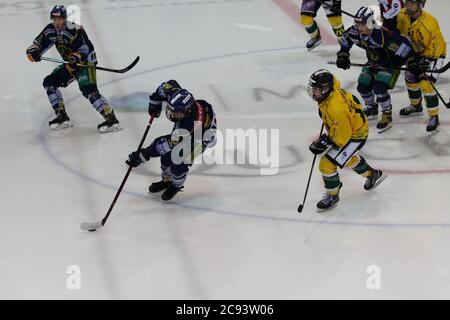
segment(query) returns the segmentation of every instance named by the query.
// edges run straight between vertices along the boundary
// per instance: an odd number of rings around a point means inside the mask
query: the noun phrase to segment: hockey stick
[[[93,231],[95,231],[100,228],[104,226],[109,216],[112,211],[119,196],[131,172],[132,168],[130,165],[123,180],[109,208],[107,213],[103,219],[99,222],[93,222],[91,223],[87,222],[83,222],[80,226],[82,230]],[[144,142],[154,119],[154,116],[151,116],[151,117],[137,149],[137,151],[141,149]]]
[[[424,72],[431,73],[443,73],[447,71],[450,67],[450,60],[445,66],[440,69],[430,70],[424,70]],[[352,66],[361,67],[372,67],[377,68],[381,70],[387,70],[388,68],[375,65],[366,64],[354,63],[349,64]],[[405,67],[398,67],[392,66],[394,67],[388,67],[391,69],[405,71],[409,71],[411,70]],[[336,61],[328,61],[327,64],[334,65],[336,65]]]
[[[128,67],[121,69],[113,69],[101,67],[96,66],[92,65],[76,64],[76,66],[81,67],[88,68],[92,68],[98,70],[110,72],[119,73],[124,73],[130,70],[137,64],[140,59],[139,55]],[[57,59],[45,57],[41,57],[41,60],[65,64],[69,64],[68,62],[60,59]]]
[[[313,161],[311,167],[307,184],[304,196],[303,203],[298,206],[298,213],[301,213],[305,204],[306,199],[308,192],[309,187],[315,163],[317,157],[316,153],[313,158]],[[322,124],[319,136],[321,136],[323,132],[324,127],[324,123],[322,123]]]
[[[450,109],[450,100],[447,104],[442,96],[438,90],[436,86],[432,80],[428,76],[424,71],[423,73],[422,73],[425,78],[430,84],[436,92],[436,93],[441,101],[445,106],[448,109]]]

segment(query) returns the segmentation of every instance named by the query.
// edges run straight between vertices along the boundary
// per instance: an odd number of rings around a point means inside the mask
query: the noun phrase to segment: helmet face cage
[[[194,100],[193,96],[185,89],[181,89],[176,91],[169,97],[168,102],[166,108],[166,116],[170,121],[175,122],[181,121],[189,115],[192,109],[193,104]]]
[[[331,73],[325,69],[321,69],[312,74],[309,81],[307,88],[307,93],[310,98],[316,102],[320,102],[326,99],[329,95],[333,89],[333,77]]]

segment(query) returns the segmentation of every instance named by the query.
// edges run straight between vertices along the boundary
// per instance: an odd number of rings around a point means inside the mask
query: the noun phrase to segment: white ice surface
[[[195,299],[404,298],[450,298],[450,203],[448,190],[450,167],[450,118],[446,109],[441,107],[441,132],[430,140],[425,133],[426,118],[400,120],[397,111],[408,103],[402,76],[393,94],[394,128],[381,136],[373,129],[363,152],[370,164],[385,170],[391,175],[375,192],[367,193],[362,189],[363,179],[346,169],[341,174],[344,186],[338,208],[325,214],[318,214],[314,208],[323,191],[318,169],[314,173],[306,206],[301,216],[295,211],[302,198],[312,158],[307,146],[318,133],[320,125],[316,106],[308,100],[304,90],[309,74],[319,68],[329,67],[342,82],[343,86],[356,94],[357,67],[345,72],[325,63],[334,58],[338,46],[329,42],[308,54],[304,49],[306,33],[277,3],[287,8],[300,5],[288,0],[237,0],[197,1],[177,0],[127,1],[70,1],[81,6],[82,22],[95,46],[101,66],[123,67],[140,54],[141,62],[126,75],[97,72],[101,93],[109,99],[125,130],[101,136],[95,129],[101,118],[80,94],[75,83],[63,90],[68,112],[76,127],[60,132],[50,132],[47,123],[53,114],[41,84],[43,79],[57,65],[47,62],[32,65],[25,57],[25,49],[47,22],[52,1],[3,1],[0,13],[1,65],[0,107],[1,181],[0,204],[0,298],[117,299]],[[174,78],[199,97],[214,104],[220,129],[243,128],[280,129],[280,172],[274,176],[261,176],[257,167],[230,165],[194,167],[184,190],[169,204],[160,202],[159,195],[147,195],[148,184],[158,179],[159,164],[156,160],[133,171],[107,225],[96,233],[81,232],[79,226],[82,221],[97,221],[103,217],[126,171],[125,158],[136,147],[147,123],[146,97],[161,81]],[[445,37],[450,40],[449,1],[436,0],[427,2],[427,9],[439,19]],[[368,290],[366,269],[370,264],[381,267],[381,290]],[[69,290],[66,285],[69,265],[78,265],[81,270],[81,290]],[[163,115],[151,128],[147,141],[170,131],[170,122]],[[376,1],[345,0],[342,7],[351,13]],[[449,97],[449,76],[444,75],[438,85],[444,96]],[[363,52],[355,48],[352,52],[353,62],[365,62]],[[322,10],[318,18],[324,33],[331,31]],[[267,88],[279,95],[263,94],[257,99],[254,88]],[[53,48],[47,55],[58,57]]]

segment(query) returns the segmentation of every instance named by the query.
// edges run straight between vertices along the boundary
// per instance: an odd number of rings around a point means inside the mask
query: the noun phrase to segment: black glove
[[[80,64],[82,60],[82,56],[81,53],[77,52],[74,52],[70,54],[68,59],[68,63],[72,65]]]
[[[160,116],[162,108],[162,103],[161,99],[157,93],[153,93],[149,98],[150,102],[149,103],[148,112],[150,116],[155,116],[153,117],[158,118]]]
[[[430,62],[428,58],[420,56],[416,56],[407,61],[407,67],[411,72],[416,74],[420,74],[428,69]]]
[[[148,161],[149,159],[145,157],[141,149],[138,151],[132,152],[128,157],[130,158],[124,162],[127,162],[125,163],[132,167],[136,167],[143,163],[144,162]]]
[[[328,136],[329,135],[323,134],[320,138],[314,141],[309,147],[310,150],[313,154],[318,155],[322,153],[329,148],[332,144]]]
[[[153,117],[158,118],[160,115],[162,110],[162,106],[160,105],[154,105],[150,103],[149,105],[148,112],[150,116],[155,116]]]
[[[42,53],[41,49],[36,45],[33,45],[28,48],[27,49],[26,53],[28,58],[31,62],[37,62],[41,61],[41,57]]]
[[[336,66],[339,68],[346,70],[350,68],[350,52],[340,51],[337,53],[337,57]]]

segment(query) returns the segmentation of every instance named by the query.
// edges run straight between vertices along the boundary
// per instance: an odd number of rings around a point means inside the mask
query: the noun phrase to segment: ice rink
[[[305,89],[310,73],[325,66],[341,80],[343,87],[356,94],[356,81],[361,69],[340,70],[325,63],[334,58],[338,48],[322,9],[318,17],[325,43],[310,53],[305,51],[306,33],[298,22],[300,0],[104,0],[64,1],[81,7],[81,21],[94,45],[101,66],[122,68],[139,55],[141,60],[134,69],[123,75],[97,71],[100,91],[110,102],[125,130],[108,134],[99,134],[96,128],[102,119],[81,94],[76,83],[62,90],[74,127],[63,131],[50,131],[47,124],[53,113],[42,85],[43,78],[58,65],[49,62],[29,63],[24,52],[48,22],[53,1],[1,1],[0,5],[0,32],[2,40],[0,102],[1,179],[0,206],[0,299],[338,299],[450,298],[450,126],[449,110],[441,106],[441,132],[430,138],[425,131],[426,116],[412,120],[399,119],[397,110],[409,104],[402,75],[393,93],[394,127],[382,135],[377,133],[372,122],[370,137],[362,153],[371,165],[385,170],[390,177],[371,194],[363,190],[364,179],[348,170],[340,172],[344,185],[338,207],[325,213],[316,213],[315,204],[322,197],[323,187],[318,167],[314,172],[306,206],[301,215],[296,208],[303,198],[312,158],[307,146],[319,133],[321,122],[317,114],[317,106],[308,99]],[[159,180],[159,159],[134,169],[106,226],[94,234],[79,230],[82,221],[98,221],[104,216],[127,169],[124,160],[137,146],[148,121],[147,96],[164,80],[176,79],[196,96],[210,102],[216,110],[219,129],[279,129],[280,170],[276,175],[261,175],[259,164],[223,164],[194,166],[183,191],[168,204],[146,191],[150,183]],[[427,3],[426,10],[438,17],[446,40],[450,40],[449,1],[434,0]],[[170,133],[171,124],[164,114],[153,124],[146,141],[146,146],[157,136]],[[381,272],[381,289],[372,290],[367,287],[371,265]],[[354,14],[359,6],[375,4],[375,0],[343,0],[343,9]],[[66,285],[73,280],[72,266],[79,266],[81,287],[73,290]],[[443,75],[437,83],[443,95],[449,97],[450,75]],[[365,63],[364,52],[356,48],[352,52],[352,62]],[[246,151],[223,147],[223,153],[233,156]],[[46,56],[59,57],[53,48]],[[347,28],[353,20],[344,17]]]

